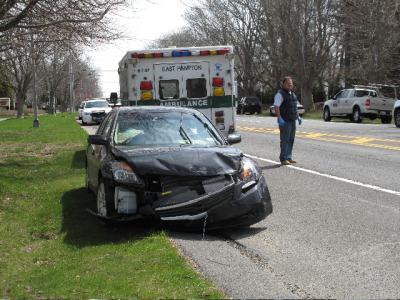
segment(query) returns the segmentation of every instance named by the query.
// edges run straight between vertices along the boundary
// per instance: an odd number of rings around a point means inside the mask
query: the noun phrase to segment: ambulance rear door
[[[182,78],[181,74],[177,70],[177,63],[166,63],[162,64],[154,64],[155,90],[155,98],[161,101],[175,100],[179,100],[182,96]]]
[[[183,98],[187,98],[190,106],[194,107],[200,111],[205,115],[212,121],[214,122],[213,117],[211,111],[211,104],[208,98],[211,94],[211,88],[209,76],[210,76],[209,65],[209,61],[201,61],[199,62],[192,62],[182,63],[178,68],[182,75],[183,92],[182,93]]]

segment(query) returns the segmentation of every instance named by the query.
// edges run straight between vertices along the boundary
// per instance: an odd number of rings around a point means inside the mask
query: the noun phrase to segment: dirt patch
[[[14,143],[4,143],[6,144],[1,144],[2,150],[0,153],[0,162],[7,160],[9,158],[17,156],[19,159],[36,157],[37,158],[47,159],[51,158],[61,150],[65,150],[78,149],[83,147],[82,144],[72,143],[74,144],[50,144]]]
[[[3,209],[4,209],[10,205],[12,201],[13,200],[9,197],[5,196],[6,197],[0,197],[0,210]]]
[[[33,233],[32,236],[37,239],[48,240],[56,240],[58,238],[56,234],[49,232],[36,232],[38,233]]]

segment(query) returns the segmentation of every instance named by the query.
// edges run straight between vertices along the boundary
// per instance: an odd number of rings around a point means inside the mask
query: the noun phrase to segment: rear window
[[[186,80],[186,84],[187,94],[188,98],[204,98],[207,96],[206,79],[204,78],[197,78],[193,79],[188,79]]]
[[[174,99],[178,99],[179,97],[179,81],[177,80],[161,80],[159,83],[159,91],[160,99],[163,100]]]

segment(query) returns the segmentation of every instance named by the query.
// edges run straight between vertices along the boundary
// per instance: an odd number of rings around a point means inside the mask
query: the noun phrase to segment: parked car
[[[82,125],[87,125],[85,124],[93,123],[100,124],[104,118],[112,109],[110,106],[109,102],[105,100],[89,100],[88,102],[87,100],[82,111]]]
[[[330,121],[332,117],[347,117],[353,122],[358,123],[362,122],[362,118],[365,117],[369,118],[373,120],[380,117],[382,123],[387,124],[391,122],[392,118],[391,113],[394,102],[394,98],[385,97],[378,94],[378,88],[356,86],[356,88],[342,90],[329,100],[324,103],[323,110],[323,119],[326,121]]]
[[[96,194],[97,210],[95,214],[103,220],[122,220],[146,217],[185,226],[200,226],[207,219],[207,228],[246,226],[260,221],[272,212],[271,200],[266,181],[256,162],[246,156],[238,149],[229,145],[240,142],[240,136],[231,134],[226,139],[203,114],[193,109],[173,107],[123,107],[113,109],[100,126],[95,134],[88,137],[88,146],[86,156],[86,187]]]
[[[244,114],[247,112],[253,115],[256,111],[259,115],[260,114],[262,110],[262,104],[259,98],[254,96],[245,96],[247,97],[242,97],[238,104],[237,109],[237,114]]]
[[[82,116],[83,110],[85,107],[85,105],[87,101],[82,101],[79,107],[78,112],[79,116],[78,114],[78,119],[81,120],[82,120]]]
[[[397,100],[394,105],[393,112],[394,122],[396,126],[396,127],[400,128],[400,100]]]
[[[305,112],[305,110],[302,104],[298,101],[297,104],[297,110],[299,115],[302,116]],[[270,108],[270,115],[272,116],[276,116],[275,110],[275,106],[273,105],[271,105]]]

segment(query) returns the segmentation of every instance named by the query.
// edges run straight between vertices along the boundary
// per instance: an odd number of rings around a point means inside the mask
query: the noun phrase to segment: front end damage
[[[107,178],[106,182],[113,194],[112,198],[115,210],[113,214],[106,218],[116,220],[129,220],[146,217],[157,219],[166,222],[188,226],[201,226],[206,218],[208,228],[230,227],[250,225],[260,221],[273,211],[270,196],[265,179],[260,170],[254,162],[231,148],[224,148],[230,150],[210,151],[202,151],[194,149],[193,151],[180,151],[176,149],[167,151],[139,153],[131,153],[115,149],[114,156],[119,158],[104,165],[103,172]],[[197,157],[196,163],[192,158]]]

